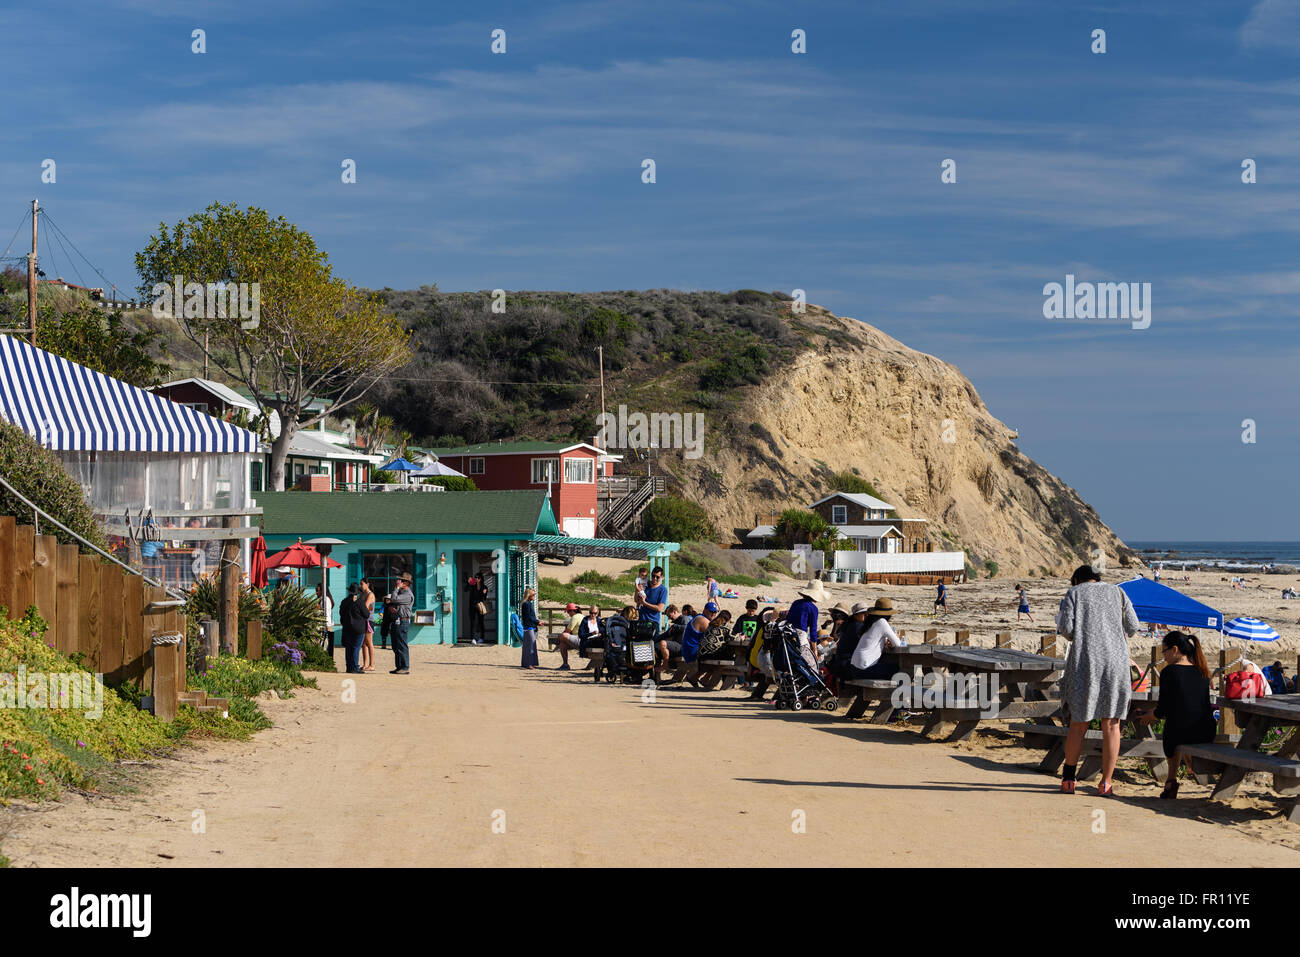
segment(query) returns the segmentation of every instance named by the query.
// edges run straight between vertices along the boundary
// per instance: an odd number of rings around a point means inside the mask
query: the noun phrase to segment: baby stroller
[[[626,672],[625,679],[630,682],[639,682],[654,668],[659,628],[658,622],[650,620],[639,620],[631,622],[626,657]]]
[[[630,638],[631,625],[622,615],[614,614],[606,620],[604,632],[604,658],[603,667],[594,680],[599,681],[602,673],[607,682],[612,683],[621,678],[627,680],[627,652]]]
[[[776,684],[774,703],[777,709],[801,710],[805,707],[814,709],[823,708],[827,711],[836,711],[839,700],[801,653],[798,629],[784,621],[767,623],[764,633],[764,647],[770,653]]]

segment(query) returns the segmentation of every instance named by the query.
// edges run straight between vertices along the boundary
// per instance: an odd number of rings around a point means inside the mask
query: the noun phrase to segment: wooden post
[[[78,622],[78,560],[79,550],[77,544],[59,545],[57,552],[56,588],[57,628],[54,637],[56,649],[67,656],[76,650]]]
[[[148,694],[152,684],[151,668],[153,655],[144,632],[144,620],[142,612],[144,605],[143,579],[133,574],[123,574],[124,582],[123,605],[123,681],[136,681],[143,693]]]
[[[937,637],[938,633],[937,629],[930,628],[925,630],[923,642],[925,644],[937,644]]]
[[[15,617],[14,592],[16,571],[15,550],[15,517],[10,515],[0,515],[0,605],[7,609],[9,617]]]
[[[1044,634],[1040,636],[1040,645],[1039,654],[1048,657],[1057,657],[1057,635],[1054,633],[1050,634]]]
[[[14,603],[10,610],[10,618],[21,618],[34,602],[34,579],[35,529],[28,525],[17,525],[15,529],[14,544],[15,567],[14,582]]]
[[[99,557],[93,554],[80,554],[78,560],[77,621],[76,645],[73,650],[82,654],[90,671],[103,673],[100,665],[102,659],[101,636],[100,575],[102,566]]]
[[[177,711],[177,681],[176,677],[178,672],[177,657],[182,654],[182,644],[151,644],[153,663],[152,673],[154,677],[152,689],[155,716],[161,720],[169,722],[175,719]]]
[[[246,623],[246,657],[252,661],[262,660],[262,620],[251,620]]]
[[[39,535],[34,537],[33,566],[33,585],[34,601],[39,613],[48,625],[47,640],[54,641],[57,629],[56,587],[58,542],[54,535]]]
[[[954,634],[954,643],[959,646],[970,646],[970,632],[967,630],[957,630]]]
[[[102,654],[100,669],[106,682],[117,684],[122,680],[124,657],[123,605],[124,585],[123,576],[118,567],[107,567],[101,568],[100,583],[100,635]]]
[[[1150,653],[1150,666],[1151,686],[1153,690],[1159,686],[1159,673],[1157,667],[1157,663],[1160,658],[1160,645],[1152,645]]]
[[[1010,648],[1012,644],[1012,636],[1010,632],[1001,632],[995,634],[995,648]]]
[[[238,615],[238,600],[240,575],[239,558],[239,540],[232,538],[224,541],[221,553],[220,583],[221,589],[220,612],[220,630],[222,647],[237,649],[239,624]],[[223,528],[237,528],[239,516],[224,516]]]

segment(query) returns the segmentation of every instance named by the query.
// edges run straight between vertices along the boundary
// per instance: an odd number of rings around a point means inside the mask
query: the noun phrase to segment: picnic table
[[[1179,752],[1191,759],[1193,772],[1200,783],[1209,783],[1209,774],[1218,773],[1219,779],[1210,799],[1224,804],[1234,797],[1247,772],[1254,771],[1272,774],[1272,789],[1281,796],[1291,798],[1286,815],[1289,821],[1300,824],[1300,762],[1294,758],[1300,747],[1300,693],[1245,699],[1219,698],[1218,706],[1233,710],[1242,733],[1236,745],[1219,744],[1183,745]],[[1260,750],[1268,734],[1275,726],[1289,730],[1277,754],[1266,753]]]
[[[986,718],[979,707],[971,707],[964,701],[950,701],[945,693],[941,707],[926,709],[909,706],[904,710],[924,710],[929,713],[922,733],[927,735],[947,721],[955,725],[947,740],[964,740],[985,720],[1013,720],[1019,718],[1046,718],[1059,709],[1059,702],[1050,699],[1050,695],[1064,665],[1063,659],[1004,648],[981,648],[964,645],[910,644],[885,650],[886,660],[896,661],[900,673],[910,675],[915,683],[924,668],[955,674],[985,676],[984,680],[994,679],[998,702],[998,714]],[[846,713],[847,718],[858,718],[874,705],[871,723],[887,723],[894,713],[893,694],[898,682],[892,679],[847,680],[841,684],[853,693],[854,700]]]
[[[1158,688],[1148,692],[1131,692],[1130,705],[1125,719],[1134,724],[1135,729],[1133,738],[1121,738],[1119,755],[1145,759],[1152,773],[1159,781],[1167,777],[1168,769],[1161,740],[1156,736],[1152,726],[1136,722],[1139,713],[1146,710],[1148,705],[1158,700]],[[1037,768],[1048,773],[1056,773],[1064,761],[1069,728],[1061,711],[1057,710],[1045,722],[1013,724],[1010,730],[1024,732],[1026,747],[1043,747],[1048,750]],[[1087,780],[1101,769],[1101,730],[1088,730],[1085,735],[1081,757],[1076,773],[1076,780]]]

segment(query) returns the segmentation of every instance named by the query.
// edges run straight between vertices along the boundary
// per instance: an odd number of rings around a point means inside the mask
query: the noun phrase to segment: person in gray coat
[[[1090,721],[1100,719],[1102,736],[1102,778],[1097,790],[1100,796],[1113,796],[1112,778],[1118,756],[1120,740],[1120,724],[1128,715],[1131,688],[1129,638],[1138,631],[1140,624],[1130,599],[1116,584],[1103,583],[1093,565],[1083,565],[1073,573],[1070,589],[1061,603],[1056,622],[1056,631],[1072,642],[1061,682],[1063,709],[1070,722],[1060,793],[1074,794],[1076,767]]]

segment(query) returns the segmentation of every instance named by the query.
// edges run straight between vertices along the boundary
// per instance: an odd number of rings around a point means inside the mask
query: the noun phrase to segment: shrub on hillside
[[[711,575],[720,581],[746,585],[769,584],[770,580],[762,567],[743,551],[722,548],[713,542],[693,541],[684,543],[672,559],[672,576],[674,581],[700,581],[707,575]]]
[[[698,540],[714,540],[718,536],[704,509],[696,503],[673,495],[665,495],[656,498],[647,506],[642,516],[642,536],[647,541],[671,541],[680,542]]]
[[[80,485],[70,476],[56,456],[19,427],[0,419],[0,476],[25,497],[72,531],[101,548],[108,548],[104,536],[90,509]],[[0,485],[0,514],[14,515],[20,524],[32,524],[33,510]],[[61,529],[42,522],[41,531],[54,535],[61,544],[78,544],[84,552],[90,550],[74,537]]]

